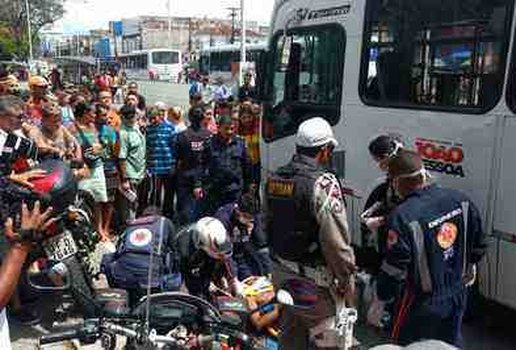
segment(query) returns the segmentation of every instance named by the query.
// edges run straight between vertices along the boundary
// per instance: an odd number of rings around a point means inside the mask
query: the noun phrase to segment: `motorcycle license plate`
[[[61,261],[77,253],[77,248],[73,238],[70,232],[65,232],[47,240],[44,244],[44,248],[47,256],[49,260],[56,261]]]

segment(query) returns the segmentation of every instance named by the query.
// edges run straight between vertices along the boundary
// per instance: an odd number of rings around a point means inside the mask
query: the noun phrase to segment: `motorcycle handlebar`
[[[81,327],[79,328],[41,336],[39,339],[39,344],[42,345],[60,342],[68,340],[76,339],[80,340],[87,332],[85,327]],[[129,338],[137,338],[139,335],[138,331],[109,322],[105,322],[101,327],[95,326],[95,333],[102,333],[102,330],[106,330]],[[148,339],[152,342],[178,346],[178,341],[175,337],[158,335],[154,331],[148,335]],[[204,334],[198,335],[196,340],[199,345],[206,346],[215,340],[220,333],[216,332],[212,334]],[[230,335],[241,341],[245,345],[250,345],[250,337],[244,333],[240,332],[235,332]]]
[[[110,323],[107,323],[104,328],[115,333],[119,335],[125,336],[131,338],[135,338],[138,336],[138,332],[134,330]]]
[[[76,329],[72,329],[74,330],[69,330],[61,332],[44,335],[39,338],[39,344],[42,345],[60,342],[67,340],[70,340],[79,338],[80,334],[80,330]]]

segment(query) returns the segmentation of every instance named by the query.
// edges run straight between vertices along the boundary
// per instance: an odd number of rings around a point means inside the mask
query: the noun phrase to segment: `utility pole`
[[[243,82],[243,72],[246,61],[246,34],[245,11],[245,0],[240,0],[241,4],[240,3],[240,8],[241,14],[240,12],[241,22],[241,48],[240,46],[241,52],[241,57],[239,67],[239,84],[241,85]]]
[[[171,10],[171,0],[167,0],[168,21],[168,47],[170,48],[172,44],[171,41],[171,29],[172,25]]]
[[[29,1],[27,0],[25,0],[26,13],[27,27],[28,38],[29,50],[29,58],[31,62],[33,60],[33,56],[32,37],[32,33],[30,21],[30,10]]]
[[[188,47],[189,55],[191,55],[192,51],[192,19],[190,16],[188,19]]]
[[[232,24],[232,29],[230,41],[231,44],[234,44],[235,40],[236,32],[236,20],[238,15],[237,13],[240,9],[237,7],[229,7],[226,9],[230,11],[229,17],[231,18]]]

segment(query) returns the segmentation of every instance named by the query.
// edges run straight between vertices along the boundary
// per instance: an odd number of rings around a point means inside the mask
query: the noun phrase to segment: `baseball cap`
[[[29,78],[28,84],[30,88],[37,87],[46,87],[49,85],[47,80],[44,77],[40,76],[33,76]]]
[[[234,122],[234,120],[231,115],[227,114],[224,114],[219,117],[218,124],[220,125],[232,123]]]
[[[167,106],[164,102],[160,101],[159,101],[155,103],[154,106],[157,110],[167,110]]]
[[[335,139],[333,131],[330,125],[326,120],[321,117],[315,117],[310,119],[309,119],[300,124],[296,137],[296,145],[302,147],[310,148],[322,146],[331,143],[334,147],[338,147],[338,141]]]

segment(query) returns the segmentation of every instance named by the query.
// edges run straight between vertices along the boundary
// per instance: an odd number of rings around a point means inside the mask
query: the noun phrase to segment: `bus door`
[[[494,205],[493,224],[493,234],[498,240],[496,247],[498,255],[496,267],[496,299],[500,302],[516,309],[516,277],[514,273],[514,266],[516,266],[516,163],[516,82],[515,72],[516,66],[515,51],[513,47],[512,60],[508,77],[508,82],[506,94],[506,102],[511,112],[505,114],[498,123],[498,155],[496,159],[499,173],[497,179]]]

